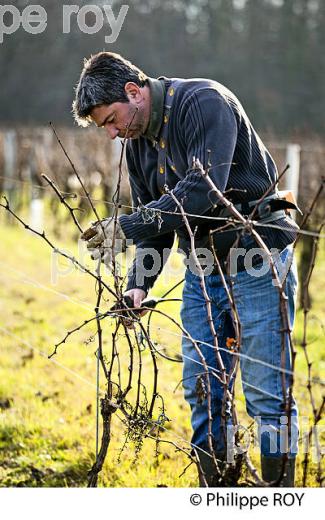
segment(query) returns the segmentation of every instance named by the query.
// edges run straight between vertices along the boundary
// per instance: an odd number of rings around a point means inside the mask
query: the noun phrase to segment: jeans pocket
[[[277,250],[271,251],[274,264],[276,268],[281,284],[287,279],[296,289],[297,285],[297,272],[296,263],[294,255],[294,251],[291,245],[288,246],[280,252]]]

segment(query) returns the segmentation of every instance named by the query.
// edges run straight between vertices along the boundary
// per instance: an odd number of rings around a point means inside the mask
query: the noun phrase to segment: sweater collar
[[[163,116],[164,108],[164,104],[165,90],[163,81],[157,80],[159,79],[148,78],[148,81],[151,94],[151,107],[149,123],[146,131],[144,137],[149,139],[156,142],[161,127]]]

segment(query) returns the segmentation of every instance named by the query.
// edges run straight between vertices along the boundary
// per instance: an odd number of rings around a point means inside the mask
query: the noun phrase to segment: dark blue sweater
[[[175,92],[169,120],[168,155],[172,163],[163,174],[157,173],[157,163],[158,153],[152,141],[146,137],[128,141],[127,149],[127,160],[132,198],[135,211],[132,215],[121,215],[120,223],[127,238],[135,242],[139,251],[144,248],[154,248],[161,253],[163,249],[172,247],[175,230],[180,240],[178,246],[188,254],[189,248],[189,238],[181,216],[172,214],[179,211],[171,196],[167,194],[162,194],[162,188],[165,182],[188,214],[209,216],[214,214],[213,204],[208,195],[210,189],[200,173],[192,170],[193,157],[198,158],[206,169],[211,162],[209,174],[216,186],[223,191],[233,188],[229,195],[234,203],[257,199],[262,196],[277,176],[277,169],[272,158],[254,129],[238,99],[226,88],[215,81],[204,79],[181,80]],[[275,222],[283,229],[277,230],[266,227],[257,228],[269,248],[277,248],[281,250],[295,239],[294,222],[288,217]],[[208,230],[225,224],[219,221],[205,220],[201,218],[190,217],[191,227],[199,226],[196,233],[197,247],[208,246]],[[222,262],[225,258],[234,239],[227,240],[227,233],[214,233],[215,248]],[[128,288],[140,287],[147,291],[154,283],[157,276],[152,276],[146,279],[143,285],[135,283],[135,274],[137,258],[129,274]],[[144,218],[143,210],[136,210],[140,202],[148,208],[162,211],[159,217],[151,219]],[[165,78],[165,93],[171,81]],[[159,143],[160,133],[159,129],[155,137]],[[146,258],[146,265],[150,268],[150,258]],[[161,129],[162,117],[156,128]],[[160,104],[158,98],[154,102]]]

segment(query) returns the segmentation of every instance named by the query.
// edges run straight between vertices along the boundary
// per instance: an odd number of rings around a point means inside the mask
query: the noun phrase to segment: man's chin
[[[140,137],[141,133],[137,130],[129,130],[129,131],[122,134],[119,134],[119,138],[124,139],[124,138],[133,139],[137,139]]]

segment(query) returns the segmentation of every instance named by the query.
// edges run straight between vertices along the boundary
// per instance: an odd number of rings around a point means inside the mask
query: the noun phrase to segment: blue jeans
[[[291,404],[291,428],[288,436],[287,418],[284,409],[283,378],[287,395],[290,382],[291,359],[288,337],[285,333],[285,368],[281,359],[282,341],[279,291],[273,281],[271,268],[260,277],[251,276],[258,271],[256,267],[251,270],[239,272],[232,277],[234,298],[241,326],[241,342],[239,353],[242,384],[248,414],[256,420],[259,426],[259,439],[262,455],[275,457],[281,456],[285,450],[291,458],[297,454],[298,434],[297,406],[293,398]],[[222,407],[224,393],[223,386],[213,373],[220,374],[216,358],[212,333],[207,318],[207,310],[200,283],[200,278],[187,269],[184,288],[181,315],[183,326],[193,339],[197,340],[199,348],[205,359],[208,369],[211,389],[212,434],[215,451],[225,451],[227,442],[227,425],[231,427],[231,404],[227,399]],[[186,399],[191,408],[191,419],[193,431],[192,446],[208,449],[208,410],[206,394],[206,376],[202,361],[192,341],[184,333],[182,342],[183,362],[183,385]],[[235,338],[231,307],[220,276],[215,274],[205,276],[206,289],[212,304],[212,316],[224,365],[228,374],[234,358],[227,346],[227,338]],[[289,245],[275,262],[281,273],[291,264],[286,279],[285,288],[288,304],[289,327],[293,327],[297,284],[296,268],[292,258],[292,250]],[[288,448],[283,439],[288,439]],[[222,408],[224,413],[224,420],[222,420]]]

